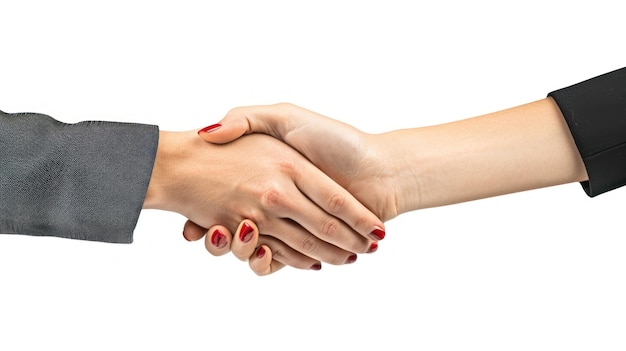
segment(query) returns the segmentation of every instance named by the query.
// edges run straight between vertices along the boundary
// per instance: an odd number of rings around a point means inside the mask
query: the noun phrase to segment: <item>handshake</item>
[[[579,181],[590,197],[626,185],[625,156],[626,67],[550,93],[546,98],[500,111],[438,125],[400,129],[377,134],[364,133],[354,127],[291,104],[242,107],[231,110],[218,124],[187,132],[158,131],[157,126],[96,121],[65,124],[45,115],[29,113],[8,114],[0,110],[0,233],[40,235],[109,242],[132,243],[132,233],[141,209],[157,209],[176,212],[188,218],[182,235],[191,242],[204,238],[206,249],[215,256],[231,251],[241,260],[248,260],[253,271],[264,276],[287,266],[318,271],[324,263],[336,265],[356,262],[358,254],[375,252],[386,235],[384,222],[406,212]]]
[[[222,255],[230,251],[241,260],[248,260],[252,270],[259,275],[267,275],[287,266],[308,270],[320,270],[323,263],[338,265],[356,262],[358,254],[375,252],[386,234],[384,222],[401,214],[419,209],[445,205],[588,179],[584,164],[561,112],[551,97],[498,112],[440,125],[398,130],[377,134],[368,134],[346,124],[291,104],[242,107],[231,110],[220,122],[197,131],[181,132],[160,132],[156,157],[143,208],[175,211],[189,219],[184,227],[183,236],[190,241],[204,240],[206,248],[212,255]]]

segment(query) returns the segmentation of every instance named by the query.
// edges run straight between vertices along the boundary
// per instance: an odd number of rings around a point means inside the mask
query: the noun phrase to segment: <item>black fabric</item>
[[[130,243],[133,239],[133,232],[141,210],[153,167],[158,141],[158,127],[138,124],[90,121],[73,124],[65,124],[45,115],[33,113],[8,114],[0,111],[0,233],[48,236],[117,243]]]
[[[559,107],[568,125],[586,168],[589,180],[581,184],[589,196],[595,196],[622,186],[626,184],[626,67],[625,67],[547,94],[554,99]]]

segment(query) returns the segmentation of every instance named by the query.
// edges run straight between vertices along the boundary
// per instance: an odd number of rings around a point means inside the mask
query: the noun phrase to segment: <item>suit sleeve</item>
[[[626,68],[622,68],[547,94],[555,100],[565,119],[585,165],[589,180],[582,183],[583,188],[589,196],[594,196],[620,187],[626,184]]]
[[[46,115],[31,113],[8,114],[0,111],[0,233],[59,237],[84,240],[117,243],[131,243],[151,175],[158,142],[158,127],[139,124],[89,121],[72,124],[62,123]]]

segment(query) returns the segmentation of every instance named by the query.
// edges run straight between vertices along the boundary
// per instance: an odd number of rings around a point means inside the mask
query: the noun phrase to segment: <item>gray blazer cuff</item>
[[[158,143],[158,127],[151,125],[95,121],[89,121],[72,124],[62,123],[46,115],[33,113],[8,114],[0,111],[0,233],[48,236],[116,243],[132,243],[133,234],[143,203],[151,175]]]

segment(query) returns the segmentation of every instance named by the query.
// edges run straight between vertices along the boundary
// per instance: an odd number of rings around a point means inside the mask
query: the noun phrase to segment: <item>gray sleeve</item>
[[[150,125],[94,121],[66,124],[45,115],[32,113],[8,114],[0,111],[0,233],[59,237],[95,241],[118,243],[130,243],[133,239],[133,232],[140,214],[150,178],[158,144],[158,127]]]

